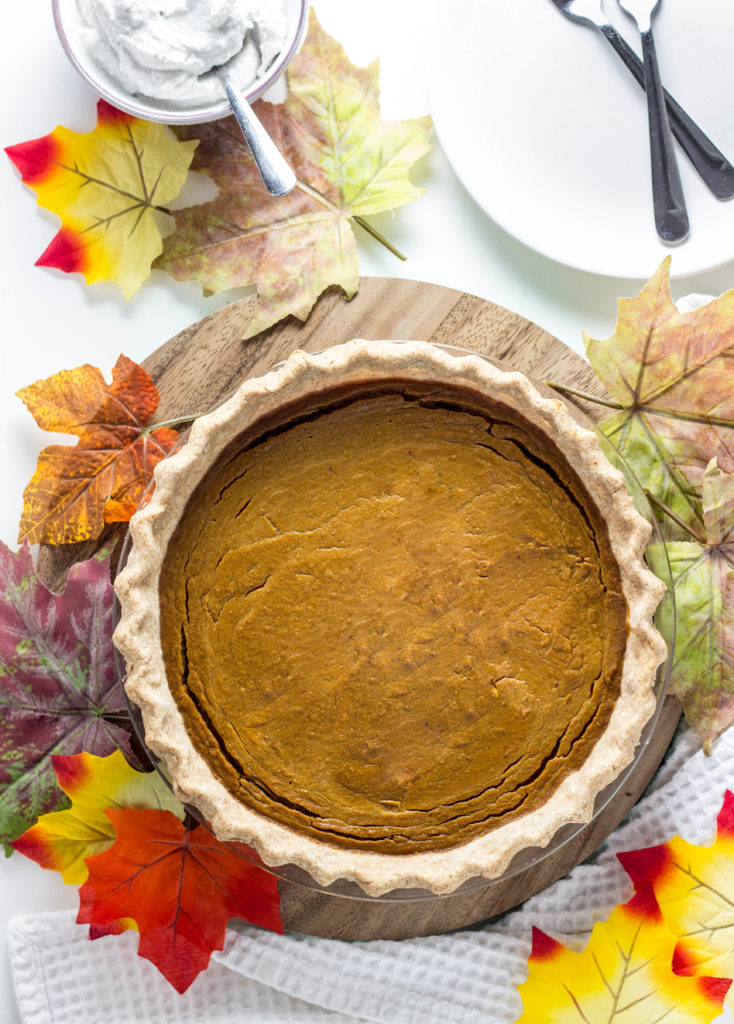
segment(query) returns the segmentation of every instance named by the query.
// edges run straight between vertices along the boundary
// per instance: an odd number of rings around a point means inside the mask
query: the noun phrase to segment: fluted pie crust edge
[[[589,822],[597,795],[631,762],[643,729],[656,707],[654,687],[657,669],[667,653],[665,643],[651,620],[666,588],[646,567],[642,558],[651,527],[636,510],[621,473],[609,463],[595,434],[576,423],[560,400],[544,397],[522,373],[502,371],[478,355],[457,356],[426,342],[352,341],[313,355],[298,351],[265,376],[247,380],[230,399],[194,423],[187,444],[156,467],[154,492],[150,503],[135,514],[129,526],[132,542],[128,562],[114,582],[122,613],[113,640],[127,663],[126,694],[141,710],[147,744],[168,768],[177,798],[199,809],[220,839],[250,843],[267,865],[297,864],[325,887],[340,879],[354,882],[372,897],[400,888],[422,888],[438,894],[450,893],[469,878],[501,876],[515,855],[526,848],[545,847],[564,824]],[[606,729],[581,767],[567,775],[545,804],[467,843],[443,850],[395,855],[340,848],[294,831],[249,809],[232,795],[194,748],[167,683],[160,638],[159,579],[169,542],[192,492],[226,446],[260,419],[326,388],[358,382],[371,383],[399,378],[476,389],[515,410],[557,446],[580,478],[604,518],[629,612],[629,633],[623,663],[620,694]]]

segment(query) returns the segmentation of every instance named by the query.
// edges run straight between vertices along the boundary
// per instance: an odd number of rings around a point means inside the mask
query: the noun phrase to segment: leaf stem
[[[127,728],[132,728],[132,722],[129,714],[123,711],[117,712],[103,712],[99,715],[105,721],[111,724]]]
[[[623,410],[625,407],[619,403],[601,398],[566,385],[549,381],[546,381],[546,386],[561,393],[571,395],[593,403],[617,410]]]
[[[352,219],[397,257],[403,261],[407,261],[407,257],[394,246],[375,228],[359,215],[353,215]],[[317,201],[335,214],[344,216],[344,210],[332,202],[321,193],[304,182],[299,180],[296,186],[299,190]]]
[[[625,405],[598,397],[562,384],[546,381],[546,386],[563,393],[575,396],[590,402],[620,411],[624,410],[641,412],[645,412],[649,415],[664,417],[711,426],[717,426],[730,429],[734,428],[734,419],[707,414],[658,407],[648,402],[631,405]]]
[[[648,500],[681,528],[685,532],[704,547],[708,546],[706,539],[700,534],[667,505],[650,491],[645,488],[644,493]]]
[[[671,418],[687,422],[698,423],[710,426],[717,426],[729,429],[734,428],[734,420],[727,417],[721,417],[703,413],[699,414],[682,410],[671,410],[662,408],[649,404],[644,404],[638,407],[646,412],[649,416],[657,416]]]
[[[406,261],[407,257],[396,248],[392,243],[367,221],[363,217],[358,215],[354,215],[353,220],[362,227],[362,228],[383,245],[394,255],[402,261]]]
[[[183,423],[191,422],[201,417],[205,413],[201,413],[178,417],[159,422],[151,423],[140,431],[140,436],[148,436],[157,429],[180,425]]]

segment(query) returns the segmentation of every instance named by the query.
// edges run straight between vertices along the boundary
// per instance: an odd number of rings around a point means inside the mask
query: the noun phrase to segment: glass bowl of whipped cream
[[[141,118],[170,124],[199,123],[231,114],[231,107],[215,70],[225,67],[250,103],[277,81],[299,46],[308,20],[308,0],[52,0],[54,19],[59,38],[70,61],[89,86],[115,107]]]

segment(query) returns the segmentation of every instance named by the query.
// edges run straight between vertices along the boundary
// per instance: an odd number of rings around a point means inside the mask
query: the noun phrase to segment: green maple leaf
[[[722,470],[734,470],[734,389],[731,385],[734,355],[734,289],[700,309],[686,314],[678,313],[669,291],[669,257],[637,297],[619,300],[616,330],[607,340],[595,340],[584,334],[587,355],[595,371],[614,398],[617,410],[599,425],[627,459],[645,486],[687,523],[699,530],[704,526],[701,499],[704,472],[711,459],[717,456]]]
[[[667,547],[675,589],[677,627],[671,687],[683,704],[687,720],[700,736],[707,753],[716,737],[734,721],[734,473],[725,473],[713,459],[704,474],[702,486],[702,508],[705,533],[696,540],[668,542]]]
[[[388,123],[379,117],[378,63],[363,69],[353,66],[337,42],[323,31],[312,12],[307,38],[288,70],[288,98],[283,104],[255,103],[256,112],[297,175],[297,187],[287,196],[274,198],[267,194],[238,126],[232,118],[203,125],[176,129],[180,139],[200,141],[191,169],[209,174],[220,189],[217,197],[210,202],[175,212],[176,231],[164,240],[163,252],[155,265],[179,279],[198,279],[208,294],[236,286],[256,285],[260,302],[246,335],[251,336],[290,314],[305,320],[322,290],[336,284],[351,298],[359,287],[357,250],[351,222],[361,218],[403,205],[423,193],[409,181],[409,168],[430,149],[430,117]]]
[[[677,630],[671,683],[673,692],[682,700],[687,720],[700,736],[707,752],[713,741],[734,719],[734,482],[734,289],[692,313],[679,313],[672,300],[669,287],[670,258],[666,259],[638,296],[619,300],[615,334],[603,341],[584,336],[587,354],[595,371],[615,400],[606,403],[616,410],[599,424],[634,470],[659,512],[673,577],[677,615]],[[651,547],[646,555],[653,570],[664,561],[662,548]]]

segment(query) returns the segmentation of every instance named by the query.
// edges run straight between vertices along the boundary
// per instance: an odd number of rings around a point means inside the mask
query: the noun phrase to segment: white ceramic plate
[[[671,249],[657,239],[653,220],[645,95],[604,38],[594,29],[565,20],[550,0],[439,0],[435,8],[435,37],[428,75],[432,111],[438,136],[455,171],[473,198],[499,225],[531,248],[561,263],[590,272],[615,277],[648,278],[667,253],[673,254],[672,273],[678,277],[699,273],[734,259],[734,201],[720,202],[710,194],[682,152],[677,148],[691,227],[688,241]],[[663,0],[653,25],[664,85],[734,163],[734,4],[729,0]],[[639,53],[637,29],[612,0],[605,0],[608,17]]]

